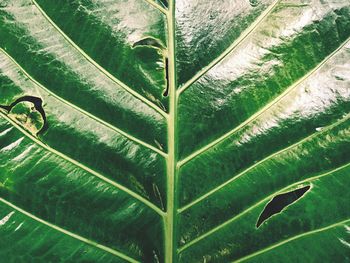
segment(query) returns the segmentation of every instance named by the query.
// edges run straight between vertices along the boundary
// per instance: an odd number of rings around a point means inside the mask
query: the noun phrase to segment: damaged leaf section
[[[101,73],[109,75],[119,88],[123,87],[128,90],[134,90],[138,98],[146,99],[159,108],[163,109],[168,107],[168,100],[162,97],[162,92],[165,85],[163,67],[158,64],[162,62],[162,57],[158,56],[156,60],[149,59],[152,54],[154,58],[155,51],[151,52],[148,47],[132,49],[133,43],[141,39],[150,37],[158,40],[165,45],[167,37],[166,30],[166,15],[154,6],[150,4],[153,0],[146,1],[142,0],[86,1],[68,0],[53,1],[42,0],[30,1],[10,1],[14,8],[10,8],[4,13],[17,18],[15,22],[11,19],[5,22],[5,28],[12,28],[14,23],[17,30],[13,30],[4,36],[8,52],[25,69],[36,79],[43,78],[50,82],[49,75],[43,76],[38,69],[29,69],[28,62],[23,61],[13,54],[25,53],[34,56],[37,64],[45,64],[51,55],[58,57],[60,62],[77,72],[86,61],[76,58],[79,62],[69,56],[82,55],[93,63],[93,68],[87,66],[91,71],[95,71],[97,75]],[[35,43],[29,39],[17,40],[12,32],[18,30],[30,31],[35,34]],[[36,50],[39,45],[43,47],[50,47],[54,45],[54,49],[49,48],[42,54]],[[73,67],[70,63],[79,63],[78,70]],[[27,48],[19,53],[18,46]],[[67,41],[74,43],[73,50]],[[16,50],[11,46],[15,40]],[[57,66],[54,62],[49,68]],[[70,55],[62,56],[68,52],[69,50]],[[46,86],[46,82],[41,82]]]
[[[165,61],[165,70],[166,84],[166,88],[163,93],[163,96],[166,97],[169,95],[169,66],[168,59],[166,56]]]
[[[138,46],[150,46],[158,49],[162,51],[166,49],[165,48],[162,43],[159,40],[149,37],[142,39],[134,43],[132,47],[134,48]]]
[[[263,222],[267,220],[274,215],[281,212],[284,208],[291,204],[295,202],[299,199],[309,190],[311,186],[306,186],[286,193],[280,194],[276,196],[268,203],[259,217],[256,227],[258,228]]]
[[[0,105],[0,109],[1,108],[7,111],[9,117],[29,132],[33,135],[37,136],[41,133],[45,132],[48,127],[45,112],[43,108],[43,103],[42,99],[37,97],[31,96],[24,96],[19,98],[15,101],[9,105]]]
[[[147,47],[152,49],[147,51],[149,52],[145,52],[148,50],[144,50],[144,52],[142,55],[143,59],[145,59],[153,57],[154,50],[155,52],[156,50],[157,55],[162,57],[163,61],[162,62],[158,61],[158,65],[164,69],[165,83],[165,87],[162,93],[163,97],[167,97],[169,92],[169,74],[168,63],[167,50],[161,42],[154,38],[148,37],[135,42],[132,47],[134,48],[134,49],[138,47]],[[157,56],[155,56],[154,59],[157,60]],[[148,53],[149,55],[146,54]]]

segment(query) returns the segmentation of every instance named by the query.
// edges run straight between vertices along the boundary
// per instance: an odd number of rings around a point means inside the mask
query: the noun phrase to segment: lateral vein
[[[128,256],[123,253],[113,249],[97,243],[93,241],[79,235],[73,233],[62,228],[58,226],[48,222],[22,209],[2,198],[0,198],[0,201],[5,204],[11,207],[21,213],[31,218],[32,219],[60,232],[73,238],[81,241],[89,245],[119,257],[129,262],[135,263],[140,262]]]
[[[88,112],[73,104],[54,93],[52,91],[45,87],[36,80],[17,63],[6,51],[1,48],[0,47],[0,52],[1,52],[11,60],[28,79],[41,89],[45,91],[54,97],[70,107],[71,107],[83,114],[95,120],[105,126],[109,128],[135,142],[159,154],[164,157],[168,156],[167,155],[167,154],[155,147],[129,134],[120,129],[113,125]]]
[[[274,153],[259,161],[250,167],[237,174],[237,175],[233,177],[229,180],[216,187],[210,191],[186,205],[177,211],[181,213],[186,210],[206,199],[210,196],[226,186],[239,178],[243,176],[251,170],[263,163],[274,157],[287,151],[305,142],[306,141],[318,136],[321,134],[325,133],[331,129],[346,121],[350,118],[350,113],[345,116],[345,117],[338,121],[326,127],[320,131],[312,134],[289,146],[281,150]]]
[[[283,245],[287,243],[306,236],[325,231],[330,229],[336,227],[346,224],[350,223],[350,219],[346,219],[346,220],[341,221],[328,226],[303,233],[304,234],[297,235],[288,239],[282,241],[266,248],[258,251],[254,253],[237,260],[233,261],[236,262],[241,262],[258,255],[266,252],[270,250]]]
[[[281,189],[277,191],[265,198],[259,201],[253,205],[244,210],[232,218],[214,228],[198,237],[189,242],[185,245],[178,249],[179,254],[180,253],[207,237],[213,234],[226,226],[230,224],[242,216],[260,205],[269,200],[276,195],[284,192],[289,189],[305,183],[311,182],[324,177],[332,174],[340,170],[350,167],[350,162],[348,163],[343,165],[339,167],[325,173],[299,181],[295,183]]]
[[[277,0],[272,4],[255,20],[253,24],[252,24],[243,32],[241,36],[232,43],[222,54],[201,70],[178,90],[178,94],[182,93],[184,91],[201,77],[212,68],[219,63],[226,57],[247,38],[251,35],[251,34],[259,25],[274,9],[280,1],[281,0]]]
[[[84,57],[103,74],[115,83],[120,86],[134,96],[155,110],[159,113],[164,117],[167,118],[168,114],[155,104],[144,97],[129,87],[124,83],[115,77],[101,66],[84,51],[69,37],[63,32],[55,22],[51,20],[51,19],[35,0],[31,0],[33,4],[39,11],[43,16],[59,33],[62,37]]]
[[[163,7],[158,4],[153,0],[144,0],[154,7],[166,15],[168,15],[168,10],[167,10]]]
[[[131,196],[139,201],[153,210],[161,216],[164,217],[165,213],[159,208],[148,200],[136,193],[124,186],[123,186],[116,182],[108,178],[75,160],[56,150],[47,145],[34,137],[16,123],[0,110],[0,116],[4,118],[27,137],[40,146],[50,152],[56,155],[78,167],[91,174],[99,178],[103,181],[115,187]]]
[[[213,141],[205,146],[194,152],[188,156],[178,162],[178,166],[180,167],[194,158],[199,155],[221,142],[243,128],[248,124],[255,120],[269,109],[280,101],[287,96],[297,87],[310,77],[326,63],[332,58],[346,45],[350,42],[350,38],[347,38],[338,48],[329,55],[314,68],[303,77],[286,89],[283,93],[278,96],[265,106],[239,125]]]

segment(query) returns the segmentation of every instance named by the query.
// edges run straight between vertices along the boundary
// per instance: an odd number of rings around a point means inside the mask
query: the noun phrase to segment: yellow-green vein
[[[175,0],[169,0],[169,14],[167,18],[169,36],[168,53],[169,64],[168,68],[169,72],[169,87],[170,107],[168,123],[168,149],[169,149],[167,161],[167,215],[165,219],[165,261],[168,263],[176,262],[175,248],[176,240],[175,236],[176,220],[176,198],[177,165],[176,167],[177,157],[177,135],[176,131],[177,115],[177,104],[176,81],[175,49]]]
[[[268,201],[276,195],[281,194],[301,185],[324,177],[332,174],[343,169],[350,168],[350,163],[346,163],[348,164],[342,165],[342,166],[317,176],[311,177],[301,181],[299,181],[275,192],[267,197],[259,201],[253,205],[246,209],[241,212],[232,218],[214,228],[198,237],[189,242],[185,245],[178,249],[179,253],[185,250],[199,242],[205,238],[213,234],[222,229],[253,209]]]
[[[154,103],[148,100],[119,80],[101,66],[87,54],[71,39],[56,25],[40,6],[35,0],[31,0],[33,4],[39,11],[43,16],[59,33],[64,39],[82,55],[88,61],[102,73],[111,80],[118,85],[143,102],[155,110],[159,113],[164,117],[167,118],[168,114],[166,113]]]
[[[158,207],[148,200],[138,194],[108,178],[86,166],[56,150],[50,147],[29,133],[20,126],[0,110],[0,117],[2,117],[12,124],[16,128],[35,143],[50,152],[56,155],[78,167],[91,174],[92,174],[107,183],[126,193],[136,199],[150,208],[163,217],[165,213]]]
[[[125,132],[120,129],[109,123],[104,121],[96,116],[88,112],[69,102],[64,99],[51,91],[45,87],[37,81],[27,72],[4,50],[0,47],[0,52],[1,52],[13,62],[24,75],[38,87],[62,102],[63,103],[85,115],[95,120],[105,126],[120,134],[129,139],[159,154],[164,157],[168,156],[168,155],[157,148]]]
[[[338,121],[326,127],[325,127],[320,131],[312,134],[293,144],[289,146],[288,147],[276,152],[257,162],[253,165],[238,174],[222,184],[216,187],[210,191],[196,199],[190,203],[184,206],[180,209],[178,209],[178,212],[181,213],[186,210],[199,203],[218,191],[239,178],[243,176],[261,164],[273,158],[274,157],[279,155],[300,145],[305,142],[313,139],[321,134],[323,134],[342,123],[346,121],[350,118],[350,113],[345,116],[345,117]]]
[[[187,88],[195,82],[207,72],[212,68],[219,63],[226,57],[241,43],[248,37],[251,35],[251,34],[259,25],[274,9],[280,1],[281,0],[277,0],[267,8],[246,30],[242,33],[240,37],[233,42],[223,53],[200,71],[188,81],[177,91],[178,93],[179,94],[186,90]]]
[[[91,246],[95,247],[111,254],[115,256],[117,256],[129,262],[135,263],[140,262],[120,252],[105,246],[97,243],[96,242],[83,237],[66,230],[60,227],[50,223],[18,207],[2,198],[0,198],[0,202],[1,202],[7,205],[32,219],[60,232],[73,238],[81,241]]]
[[[240,130],[263,114],[269,109],[291,93],[293,90],[310,77],[318,70],[328,61],[332,58],[346,45],[350,42],[349,38],[344,42],[334,51],[329,55],[314,68],[303,77],[296,82],[288,88],[281,94],[246,120],[236,127],[213,141],[205,146],[194,152],[188,156],[179,161],[178,164],[179,167],[183,166],[183,165],[209,149],[213,147],[232,135],[233,134]]]

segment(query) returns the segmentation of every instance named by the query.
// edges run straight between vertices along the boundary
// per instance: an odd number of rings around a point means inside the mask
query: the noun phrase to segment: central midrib
[[[170,105],[168,123],[168,145],[167,168],[167,213],[165,219],[165,234],[164,238],[165,244],[165,262],[169,263],[176,262],[176,242],[175,231],[176,224],[177,198],[176,188],[177,182],[177,134],[176,130],[177,116],[177,104],[176,81],[175,49],[175,0],[169,0],[169,10],[167,14],[168,34],[168,55],[169,91],[169,99]]]

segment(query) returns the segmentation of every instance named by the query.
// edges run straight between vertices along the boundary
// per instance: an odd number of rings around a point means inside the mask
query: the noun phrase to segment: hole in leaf
[[[280,194],[274,197],[265,207],[263,211],[260,215],[256,225],[257,229],[261,224],[272,216],[280,212],[287,206],[295,202],[303,196],[310,188],[310,186],[306,186],[286,193]]]
[[[160,50],[164,50],[165,49],[162,43],[158,40],[154,38],[148,37],[143,39],[142,39],[136,42],[134,42],[132,48],[134,48],[138,46],[149,46],[160,49]]]
[[[165,61],[165,69],[166,77],[165,75],[166,79],[166,87],[163,93],[163,96],[166,97],[170,94],[168,94],[169,92],[169,72],[168,63],[168,59],[166,56]]]
[[[24,96],[19,98],[9,105],[0,105],[0,108],[5,109],[8,113],[9,117],[13,118],[18,122],[25,128],[34,134],[37,135],[46,131],[48,127],[46,116],[45,112],[43,108],[43,103],[42,99],[37,97],[31,96]]]

